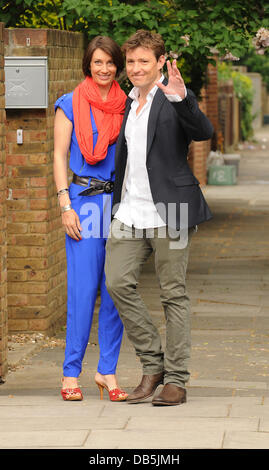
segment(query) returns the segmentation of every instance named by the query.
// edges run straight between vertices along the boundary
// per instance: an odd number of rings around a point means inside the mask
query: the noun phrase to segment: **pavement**
[[[243,144],[239,151],[241,156],[238,183],[232,186],[207,186],[202,189],[215,217],[209,222],[201,225],[193,238],[187,278],[187,284],[192,306],[192,354],[190,367],[191,377],[187,386],[188,402],[180,406],[154,407],[150,401],[136,405],[110,402],[107,394],[101,402],[94,378],[98,357],[97,330],[97,302],[95,319],[80,378],[80,385],[84,394],[83,402],[64,402],[60,395],[60,381],[64,354],[65,332],[64,327],[51,339],[40,334],[11,336],[9,343],[9,370],[5,383],[0,386],[0,449],[145,449],[269,449],[269,218],[269,125],[256,132],[254,144]],[[165,323],[159,296],[159,288],[155,278],[152,257],[144,267],[139,287],[165,343]],[[124,335],[117,375],[121,387],[130,392],[140,382],[141,368],[128,338]]]

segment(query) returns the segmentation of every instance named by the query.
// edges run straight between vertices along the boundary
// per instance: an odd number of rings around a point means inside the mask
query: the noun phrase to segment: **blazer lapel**
[[[166,99],[165,94],[158,88],[152,102],[148,123],[147,142],[147,157],[150,150],[153,140],[155,134],[157,121],[160,110]],[[166,77],[162,83],[167,86],[168,81]]]
[[[120,159],[121,155],[121,154],[124,150],[125,142],[125,129],[128,116],[128,115],[130,111],[132,100],[128,97],[126,101],[126,106],[123,120],[120,132],[118,137],[116,149],[115,158],[115,163]]]

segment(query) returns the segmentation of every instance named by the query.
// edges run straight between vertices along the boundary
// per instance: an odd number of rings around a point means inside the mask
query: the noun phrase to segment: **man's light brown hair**
[[[139,30],[130,37],[122,46],[122,50],[125,55],[128,51],[133,50],[139,47],[151,49],[155,55],[157,62],[161,55],[165,55],[165,49],[164,42],[160,34],[145,30]]]

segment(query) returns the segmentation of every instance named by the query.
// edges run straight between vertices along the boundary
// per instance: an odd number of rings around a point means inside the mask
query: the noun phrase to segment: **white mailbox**
[[[47,57],[5,57],[5,108],[48,108],[48,80]]]

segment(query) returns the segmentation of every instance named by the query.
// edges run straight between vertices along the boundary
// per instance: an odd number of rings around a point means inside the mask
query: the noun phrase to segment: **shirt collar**
[[[138,101],[139,95],[139,88],[137,87],[133,87],[129,94],[129,97],[134,100]],[[147,96],[147,100],[152,99],[153,99],[154,96],[158,88],[156,84],[149,92]],[[164,79],[165,78],[163,74],[162,74],[159,80],[159,82],[162,82]]]

